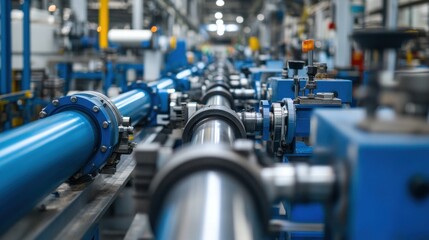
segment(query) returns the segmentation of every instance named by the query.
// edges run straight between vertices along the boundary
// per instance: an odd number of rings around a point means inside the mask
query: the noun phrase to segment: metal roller
[[[191,142],[193,144],[216,143],[216,144],[225,143],[232,144],[235,138],[234,130],[229,126],[227,122],[217,119],[213,119],[205,122],[199,125],[194,132]]]
[[[157,234],[157,239],[181,239],[185,240],[210,239],[214,240],[235,239],[264,239],[263,236],[261,217],[257,214],[255,203],[249,193],[236,178],[220,171],[202,171],[193,174],[180,181],[169,193],[166,197],[161,216],[165,216],[158,225]]]
[[[203,165],[194,170],[184,170],[180,173],[186,176],[176,178],[161,197],[162,202],[152,219],[156,219],[154,228],[157,239],[184,239],[188,240],[207,239],[219,240],[224,239],[264,239],[264,228],[262,222],[263,217],[257,209],[257,202],[250,192],[248,187],[234,174],[210,165],[209,157],[201,155],[201,159],[193,159]],[[184,134],[188,134],[192,137],[186,136],[184,142],[188,141],[195,146],[195,155],[199,150],[203,151],[210,144],[231,146],[239,135],[241,131],[245,137],[244,127],[238,116],[231,115],[231,102],[227,97],[228,91],[214,88],[202,100],[209,106],[194,114],[185,127]],[[218,157],[224,157],[225,153],[221,151],[214,154]],[[188,160],[193,158],[184,154],[183,158]],[[181,162],[177,159],[173,159],[170,163],[176,162]],[[235,124],[235,117],[240,124]],[[162,177],[154,182],[162,181]],[[194,163],[187,166],[195,165],[199,163]],[[224,162],[220,160],[215,162]],[[234,161],[236,157],[232,157]]]
[[[214,95],[216,96],[210,97],[207,101],[207,105],[213,105],[222,106],[231,107],[230,104],[230,102],[224,96],[218,95]]]

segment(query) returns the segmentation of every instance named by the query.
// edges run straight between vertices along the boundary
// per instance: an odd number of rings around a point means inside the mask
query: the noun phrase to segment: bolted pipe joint
[[[74,111],[83,112],[91,121],[94,127],[96,139],[95,148],[96,149],[92,157],[87,160],[87,164],[68,181],[71,183],[83,183],[92,179],[91,175],[96,175],[101,169],[103,173],[114,173],[121,154],[130,154],[135,144],[128,140],[133,131],[130,118],[123,116],[115,104],[107,97],[101,93],[89,91],[84,91],[71,96],[67,96],[56,99],[42,110],[40,116],[45,117],[51,116],[66,111]]]
[[[266,189],[269,195],[269,199],[273,202],[281,200],[288,200],[294,202],[325,202],[330,200],[333,198],[337,178],[334,170],[332,166],[312,165],[301,163],[299,164],[278,164],[268,168],[264,168],[261,172],[261,177],[263,180]]]

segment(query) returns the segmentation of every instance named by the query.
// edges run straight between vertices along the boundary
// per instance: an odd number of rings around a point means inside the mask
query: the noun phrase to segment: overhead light
[[[216,25],[223,25],[224,23],[225,22],[221,19],[217,19],[219,20],[216,20]]]
[[[251,28],[247,26],[244,28],[244,32],[248,34],[251,32]]]
[[[224,31],[220,31],[218,28],[217,33],[217,35],[222,36],[224,35]]]
[[[263,21],[265,17],[264,16],[263,14],[259,14],[258,13],[257,18],[259,21]]]
[[[244,19],[242,16],[237,16],[236,18],[236,22],[239,23],[243,23]]]
[[[215,16],[216,19],[221,19],[223,16],[224,15],[220,12],[216,12],[214,16]]]
[[[227,24],[225,27],[226,32],[235,32],[239,30],[239,26],[236,24]]]
[[[50,6],[49,4],[48,11],[51,12],[55,12],[57,8],[55,4],[51,4]]]
[[[216,5],[220,7],[224,6],[225,3],[224,0],[217,0],[216,3]]]
[[[216,24],[208,24],[206,28],[207,28],[208,31],[212,32],[217,31],[218,28]]]
[[[217,25],[217,31],[220,31],[224,32],[225,30],[225,25]]]

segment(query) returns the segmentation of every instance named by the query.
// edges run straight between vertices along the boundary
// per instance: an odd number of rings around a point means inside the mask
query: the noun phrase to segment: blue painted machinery
[[[137,230],[140,237],[143,229],[151,229],[156,239],[423,239],[429,238],[428,220],[429,204],[429,167],[425,161],[429,152],[429,97],[428,72],[410,70],[396,72],[396,82],[388,87],[376,84],[380,74],[375,70],[383,68],[375,64],[368,74],[370,80],[362,101],[366,103],[366,109],[348,109],[351,99],[351,82],[346,80],[330,80],[323,76],[323,66],[313,64],[310,51],[308,65],[298,61],[289,61],[289,70],[294,72],[290,78],[285,69],[281,69],[282,76],[269,79],[265,88],[268,98],[260,100],[251,80],[236,71],[231,63],[220,60],[207,66],[190,66],[150,83],[136,82],[129,86],[130,90],[111,100],[98,93],[83,92],[53,100],[40,114],[41,120],[1,135],[0,174],[7,177],[0,184],[0,204],[11,207],[0,210],[0,217],[11,219],[0,224],[4,230],[64,181],[77,187],[91,181],[98,172],[113,173],[120,167],[120,155],[130,153],[134,145],[129,139],[133,127],[144,122],[146,127],[162,128],[135,147],[134,185],[138,213],[129,231]],[[354,36],[363,47],[371,50],[397,47],[398,43],[381,46],[373,43],[371,39],[395,37],[403,41],[414,35],[413,31],[398,32],[386,31],[375,37],[372,32],[356,32]],[[169,122],[160,126],[160,115],[165,115]],[[306,69],[307,78],[299,77],[299,69]],[[141,216],[147,216],[148,221],[141,221]],[[380,110],[379,106],[393,107]]]
[[[335,96],[319,94],[310,79],[303,85],[299,84],[308,94],[285,98],[278,102],[260,101],[260,111],[230,111],[237,106],[233,96],[233,88],[228,91],[222,86],[235,78],[224,64],[217,63],[206,80],[206,90],[198,105],[188,101],[176,109],[179,113],[174,120],[181,120],[184,128],[180,140],[187,145],[178,147],[164,144],[160,142],[139,145],[136,150],[137,172],[147,168],[153,169],[150,174],[137,176],[138,211],[148,214],[151,228],[157,239],[204,239],[210,236],[216,236],[220,239],[270,239],[274,234],[277,239],[425,239],[429,236],[427,227],[429,207],[429,174],[425,161],[429,153],[428,122],[429,102],[427,81],[429,73],[421,71],[405,71],[397,73],[398,86],[380,92],[381,97],[377,105],[396,106],[389,110],[379,110],[370,104],[365,109],[343,109],[344,102]],[[283,161],[284,150],[296,135],[291,115],[300,111],[298,105],[308,104],[313,107],[311,131],[311,142],[315,150],[305,162],[291,158],[288,163],[278,162],[277,154]],[[278,204],[285,201],[286,215],[273,216],[271,205],[276,204],[275,210],[282,211]],[[389,101],[393,90],[396,96],[406,96],[404,101]],[[339,81],[339,89],[350,89],[343,86],[344,81]],[[296,86],[293,78],[289,86]]]
[[[0,130],[7,130],[14,127],[13,118],[17,111],[22,112],[18,115],[24,124],[31,120],[31,106],[33,95],[30,88],[31,78],[31,70],[30,57],[31,53],[30,38],[30,10],[31,0],[26,0],[21,3],[23,14],[23,47],[23,68],[20,86],[13,87],[14,84],[12,74],[12,50],[11,17],[12,3],[9,1],[2,1],[0,6],[2,10],[0,18],[2,42],[1,43],[1,64],[0,87],[0,109],[4,116],[1,117],[6,120],[0,122]]]
[[[379,72],[384,70],[383,59],[369,58],[367,69],[369,82],[364,94],[365,109],[333,110],[318,110],[313,114],[314,132],[314,146],[320,153],[314,155],[314,162],[320,164],[329,164],[338,168],[338,200],[329,204],[330,211],[327,219],[332,224],[329,230],[331,238],[364,239],[424,239],[429,237],[429,231],[427,227],[429,207],[429,175],[427,157],[429,149],[428,120],[428,83],[429,72],[420,70],[399,70],[381,81],[383,77]],[[375,31],[357,31],[352,36],[369,54],[374,51],[382,53],[386,50],[399,48],[403,42],[414,37],[418,31],[410,30],[395,31],[382,29]]]
[[[427,227],[429,207],[429,166],[426,160],[429,153],[429,138],[427,134],[373,132],[364,131],[357,126],[366,118],[366,112],[362,109],[349,110],[330,110],[316,111],[313,117],[317,130],[315,134],[315,148],[326,151],[326,155],[316,154],[314,161],[325,163],[327,158],[344,168],[342,172],[349,182],[343,184],[339,202],[331,207],[335,209],[328,217],[336,224],[333,233],[346,235],[348,239],[424,239],[429,237],[429,231]],[[381,110],[380,117],[391,119],[391,112]],[[339,232],[342,228],[344,233]]]

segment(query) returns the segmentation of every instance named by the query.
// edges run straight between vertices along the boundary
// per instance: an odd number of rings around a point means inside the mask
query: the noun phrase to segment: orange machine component
[[[307,53],[308,52],[314,50],[314,40],[312,39],[307,39],[309,40],[304,40],[302,43],[302,49],[303,53]]]

